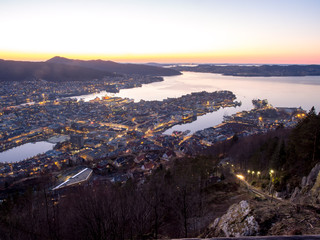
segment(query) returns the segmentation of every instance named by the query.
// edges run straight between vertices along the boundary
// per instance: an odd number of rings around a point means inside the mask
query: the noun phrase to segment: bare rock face
[[[301,188],[305,187],[307,182],[307,178],[305,175],[302,179],[301,184]]]
[[[252,199],[248,201],[241,201],[240,203],[232,205],[222,217],[216,219],[206,230],[201,236],[202,238],[224,237],[258,236],[281,235],[316,235],[320,234],[320,206],[316,206],[296,204],[291,204],[286,201],[278,202],[267,200],[262,200]],[[296,188],[296,194],[300,194],[300,189]]]
[[[300,192],[300,190],[297,186],[291,196],[290,200],[291,202],[295,202],[296,200],[297,199],[298,199]]]
[[[320,170],[320,164],[318,164],[320,163],[316,164],[314,168],[312,169],[307,178],[306,185],[309,186],[313,185],[314,183],[315,182]]]
[[[253,236],[259,234],[259,226],[253,215],[251,214],[251,210],[248,201],[242,201],[238,204],[235,204],[230,207],[227,213],[220,218],[215,219],[214,223],[210,227],[214,232],[215,236],[235,237],[244,236]]]
[[[310,172],[308,176],[303,177],[301,183],[301,188],[300,190],[297,186],[294,191],[291,195],[290,201],[291,201],[295,203],[306,204],[311,204],[316,203],[320,201],[320,163],[319,163],[314,166],[314,167]]]
[[[320,171],[317,176],[316,180],[311,190],[310,189],[311,195],[313,198],[315,202],[319,202],[320,198]]]

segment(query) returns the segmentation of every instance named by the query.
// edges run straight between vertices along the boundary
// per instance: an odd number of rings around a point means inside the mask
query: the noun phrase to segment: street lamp
[[[274,170],[271,169],[269,173],[270,175],[269,191],[269,193],[273,194],[272,195],[272,197],[271,202],[273,200],[274,186],[273,184],[274,180],[273,178]]]
[[[236,177],[242,180],[244,180],[244,176],[239,174],[237,175],[236,176]]]

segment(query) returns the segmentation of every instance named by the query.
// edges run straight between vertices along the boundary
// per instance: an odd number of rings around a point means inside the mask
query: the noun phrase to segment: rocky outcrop
[[[290,201],[294,202],[298,197],[300,193],[300,191],[299,187],[296,187],[291,196]]]
[[[257,236],[282,235],[295,235],[320,234],[320,207],[317,207],[308,205],[292,204],[285,201],[283,202],[278,202],[267,200],[262,200],[252,199],[248,201],[241,201],[240,203],[232,205],[225,214],[218,218],[209,226],[201,237],[205,238],[220,237],[237,237],[254,235]]]
[[[295,188],[291,195],[291,196],[290,200],[295,203],[306,204],[310,204],[319,203],[320,201],[320,163],[319,163],[314,166],[314,167],[310,172],[308,176],[305,176],[302,178],[300,186]]]
[[[319,174],[320,168],[320,163],[316,164],[314,168],[311,171],[307,177],[306,186],[310,186],[313,185],[316,179]]]
[[[215,219],[214,223],[209,226],[214,236],[228,237],[251,236],[257,235],[259,231],[259,226],[253,215],[251,213],[251,209],[248,201],[242,201],[238,204],[235,204],[231,206],[226,214],[219,218]]]
[[[306,186],[307,181],[307,177],[305,176],[304,176],[301,181],[301,186],[302,188]]]
[[[291,204],[287,201],[276,201],[252,199],[248,201],[241,201],[240,203],[232,205],[225,214],[215,220],[200,237],[229,237],[252,236],[282,235],[315,234],[320,234],[320,163],[317,163],[307,176],[303,177],[299,186],[287,185],[285,191],[277,194],[285,199],[290,198]]]
[[[313,186],[310,191],[312,197],[316,203],[319,203],[320,201],[320,172],[318,172],[318,174],[314,184],[313,185]]]

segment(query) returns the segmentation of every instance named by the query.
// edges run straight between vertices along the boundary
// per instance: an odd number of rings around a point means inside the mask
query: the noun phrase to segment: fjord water
[[[221,123],[224,115],[230,115],[245,110],[249,110],[253,108],[252,99],[268,99],[269,103],[276,107],[301,107],[305,110],[309,111],[313,105],[317,109],[315,110],[320,111],[320,76],[288,77],[244,77],[224,76],[219,74],[187,72],[183,72],[183,75],[176,76],[164,77],[164,81],[144,85],[140,88],[128,89],[123,89],[116,96],[131,98],[136,101],[145,100],[162,100],[166,98],[175,98],[192,92],[207,91],[209,92],[221,90],[228,90],[233,92],[236,96],[238,101],[242,102],[241,107],[231,108],[223,108],[211,113],[199,117],[196,121],[186,124],[176,125],[164,133],[169,134],[176,130],[184,131],[189,129],[192,133],[199,130],[217,125]]]
[[[252,99],[268,99],[269,103],[276,107],[301,107],[305,110],[309,111],[315,105],[316,111],[320,111],[320,76],[290,77],[241,77],[225,76],[217,74],[188,72],[183,72],[183,75],[164,77],[164,81],[146,84],[139,88],[123,89],[117,94],[107,94],[110,95],[133,99],[137,102],[141,100],[162,100],[168,98],[174,98],[194,92],[205,91],[211,92],[221,90],[228,90],[233,92],[236,96],[238,101],[242,102],[241,107],[235,107],[222,108],[217,111],[198,117],[197,120],[191,123],[176,125],[164,132],[166,134],[170,134],[176,130],[182,131],[189,130],[193,133],[200,130],[220,124],[223,120],[223,115],[230,115],[240,111],[252,109]],[[0,162],[8,161],[12,162],[19,161],[24,159],[52,149],[53,145],[41,142],[35,144],[29,143],[7,151],[0,153]],[[79,96],[75,97],[79,99],[83,98],[86,101],[105,96],[108,92],[103,92]]]
[[[162,100],[168,98],[176,98],[193,92],[206,91],[210,92],[221,90],[228,90],[233,92],[236,96],[238,101],[243,102],[240,107],[223,108],[211,113],[198,117],[195,122],[175,126],[165,132],[165,134],[169,134],[176,130],[184,131],[189,130],[193,132],[220,124],[223,120],[223,115],[230,115],[245,110],[249,110],[253,108],[252,99],[268,99],[269,103],[276,107],[301,107],[308,112],[315,105],[316,111],[320,111],[320,76],[264,77],[242,77],[226,76],[219,74],[191,72],[183,72],[183,75],[164,77],[164,81],[143,85],[139,88],[123,89],[117,94],[113,94],[109,93],[109,95],[133,99],[137,102],[141,100],[149,101],[154,100]],[[79,99],[81,98],[86,101],[105,96],[108,93],[103,92],[75,97]]]
[[[178,97],[192,92],[226,90],[232,91],[240,100],[248,99],[251,107],[251,100],[259,98],[262,99],[268,99],[273,106],[280,107],[301,107],[307,110],[314,106],[320,110],[319,96],[320,84],[320,76],[286,77],[242,77],[226,76],[218,74],[189,72],[183,72],[183,75],[164,77],[164,81],[150,84],[146,84],[139,88],[129,89],[122,89],[117,96],[130,98],[136,101],[142,100],[162,100],[169,97]]]
[[[176,98],[189,93],[203,91],[213,92],[211,91],[227,90],[232,91],[237,97],[238,101],[242,101],[246,109],[251,109],[252,105],[252,99],[268,99],[269,103],[276,107],[301,107],[306,110],[310,110],[311,106],[315,106],[316,110],[320,110],[320,99],[319,95],[320,85],[320,76],[286,77],[242,77],[226,76],[218,74],[191,72],[182,72],[182,75],[175,76],[163,77],[165,81],[148,84],[143,84],[142,87],[126,89],[122,89],[119,93],[115,94],[108,93],[104,91],[97,93],[73,97],[87,101],[92,100],[97,97],[101,98],[107,94],[111,96],[115,96],[133,99],[137,102],[141,100],[149,101],[154,100],[162,100],[168,98]]]

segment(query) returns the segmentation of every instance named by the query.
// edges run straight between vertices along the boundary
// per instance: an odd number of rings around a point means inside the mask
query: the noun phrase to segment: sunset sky
[[[296,63],[307,64],[311,63],[320,64],[320,0],[314,0],[89,0],[0,0],[0,58],[4,59],[37,61],[46,60],[54,56],[61,56],[80,59],[99,59],[123,62],[158,62],[237,63]]]

